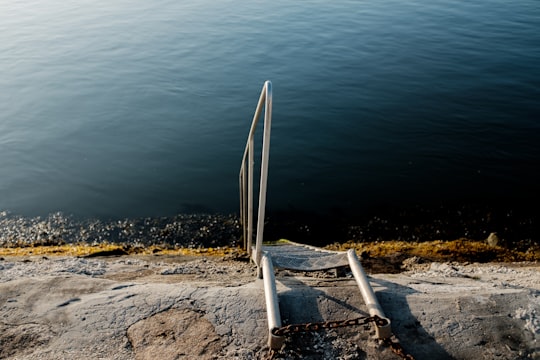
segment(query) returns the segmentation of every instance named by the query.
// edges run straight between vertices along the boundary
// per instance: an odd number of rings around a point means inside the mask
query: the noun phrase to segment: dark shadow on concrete
[[[379,279],[369,278],[370,282],[372,286],[377,285],[384,288],[384,290],[377,289],[375,292],[378,300],[387,318],[391,319],[393,335],[398,339],[405,350],[412,355],[416,360],[427,359],[435,359],[439,360],[454,359],[422,326],[421,324],[411,311],[406,296],[418,292],[410,287],[400,285],[392,282]]]
[[[425,359],[454,359],[422,326],[410,309],[406,296],[416,293],[414,289],[388,281],[370,278],[370,283],[376,288],[376,295],[386,315],[392,322],[392,331],[405,350],[418,360]],[[283,324],[300,324],[310,322],[319,322],[327,320],[343,320],[370,315],[360,307],[353,305],[346,299],[339,299],[307,284],[300,279],[293,277],[281,277],[277,279],[291,289],[279,293],[280,308]],[[313,347],[318,338],[312,334],[299,334],[291,337],[286,346],[301,354],[299,358],[310,359],[324,359],[324,356],[313,351]],[[345,335],[350,341],[352,336],[357,336],[354,341],[366,341],[373,333],[371,328],[366,327],[366,331],[341,329],[336,336]],[[354,359],[367,359],[368,355],[360,347]],[[363,304],[360,291],[355,287],[353,296],[358,296],[359,303]],[[337,355],[340,349],[334,349]],[[390,358],[397,355],[391,354]],[[337,309],[332,312],[331,308]],[[324,312],[326,318],[322,317]],[[324,346],[333,346],[328,344]]]
[[[303,324],[311,322],[322,322],[328,320],[341,320],[369,315],[366,312],[342,299],[338,299],[295,277],[281,277],[277,280],[291,289],[290,290],[279,292],[279,302],[283,325],[296,324]],[[329,353],[333,353],[333,356],[339,356],[341,350],[334,347],[332,340],[342,335],[346,330],[342,328],[331,334],[326,329],[315,333],[299,333],[288,336],[285,351],[296,353],[299,359],[328,359]],[[365,352],[358,348],[353,359],[367,359]],[[330,337],[321,345],[321,334],[326,331],[325,335]],[[321,309],[324,311],[325,317],[323,317]],[[344,317],[344,312],[349,315]]]

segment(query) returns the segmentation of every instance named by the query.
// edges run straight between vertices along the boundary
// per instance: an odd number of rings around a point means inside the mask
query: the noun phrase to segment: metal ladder
[[[386,318],[354,250],[346,252],[330,251],[315,247],[287,241],[277,243],[271,246],[263,244],[263,239],[269,155],[271,122],[272,118],[272,85],[270,81],[266,81],[263,86],[252,122],[240,169],[239,179],[240,195],[240,217],[243,230],[244,247],[247,251],[252,261],[256,264],[258,271],[258,277],[263,279],[268,322],[268,344],[271,349],[280,349],[285,337],[274,335],[272,331],[282,326],[274,268],[302,271],[313,271],[330,269],[348,265],[351,269],[365,303],[371,316],[377,316],[385,320],[384,325],[375,324],[378,339],[387,339],[392,336],[390,320]],[[253,201],[254,135],[264,107],[264,124],[261,160],[258,210],[255,247],[252,243],[253,231]]]

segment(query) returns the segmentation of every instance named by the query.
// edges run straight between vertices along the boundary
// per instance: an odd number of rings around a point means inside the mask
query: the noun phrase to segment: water
[[[82,0],[75,2],[51,0],[1,2],[0,6],[0,209],[30,217],[58,211],[82,217],[107,218],[171,216],[178,213],[237,212],[238,169],[251,119],[264,79],[274,83],[274,111],[268,200],[270,209],[350,214],[387,206],[498,205],[534,210],[540,198],[540,126],[537,119],[540,112],[540,5],[537,0],[409,1],[282,1],[243,3],[231,0],[203,1]]]

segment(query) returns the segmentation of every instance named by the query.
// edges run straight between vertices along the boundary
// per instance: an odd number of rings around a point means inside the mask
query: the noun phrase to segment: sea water
[[[350,213],[387,205],[418,206],[451,203],[509,203],[536,207],[540,185],[540,3],[536,0],[468,0],[363,1],[341,0],[277,1],[191,0],[124,0],[36,1],[1,1],[0,7],[0,209],[30,217],[59,211],[83,217],[107,218],[168,216],[180,213],[238,212],[238,171],[253,113],[264,81],[272,80],[274,92],[268,199],[268,208]]]

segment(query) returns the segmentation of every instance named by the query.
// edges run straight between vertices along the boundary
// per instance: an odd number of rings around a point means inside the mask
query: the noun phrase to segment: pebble
[[[195,248],[202,247],[235,246],[239,240],[241,229],[236,215],[207,214],[181,214],[169,217],[163,217],[114,220],[85,219],[79,220],[72,216],[65,215],[59,212],[51,214],[46,217],[27,217],[12,215],[4,211],[0,215],[0,247],[7,247],[41,245],[60,245],[68,243],[83,243],[96,244],[105,242],[114,243],[123,243],[137,246],[164,245]]]

